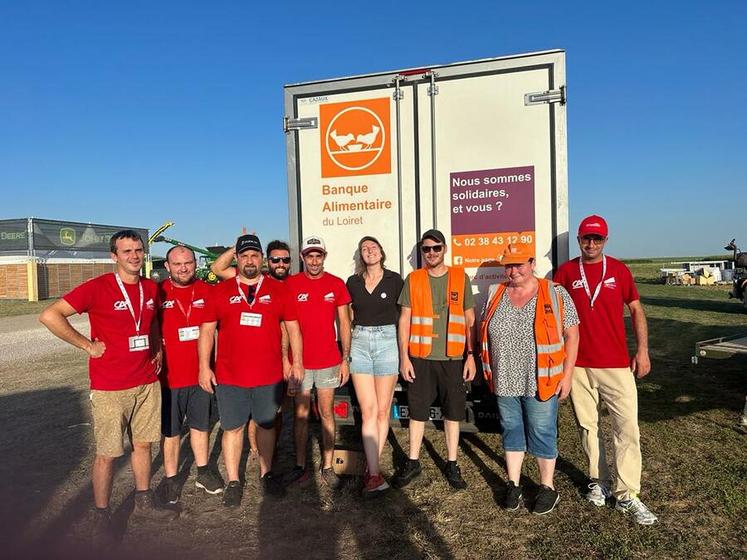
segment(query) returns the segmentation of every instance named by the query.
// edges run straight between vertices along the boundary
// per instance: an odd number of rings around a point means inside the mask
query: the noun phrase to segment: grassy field
[[[586,484],[585,465],[569,403],[560,406],[559,460],[555,483],[562,496],[558,509],[547,517],[532,516],[525,508],[511,514],[497,507],[505,493],[506,476],[499,435],[484,433],[465,436],[460,445],[460,466],[470,489],[454,494],[440,473],[445,455],[442,433],[429,430],[421,457],[425,474],[402,491],[394,491],[374,502],[361,502],[355,480],[341,494],[332,494],[315,480],[290,491],[285,500],[271,501],[258,496],[257,464],[245,456],[247,485],[242,509],[226,511],[218,498],[200,496],[193,487],[192,455],[186,452],[181,474],[186,482],[181,497],[182,516],[178,521],[159,528],[129,520],[131,477],[126,460],[118,461],[113,500],[116,520],[123,533],[120,553],[134,557],[174,556],[192,558],[218,554],[222,558],[351,558],[380,559],[441,558],[452,559],[495,558],[634,559],[655,558],[741,559],[747,557],[747,434],[736,425],[747,391],[747,359],[690,363],[696,340],[747,332],[747,314],[740,303],[727,299],[727,287],[665,286],[654,282],[665,260],[631,262],[649,321],[652,373],[639,384],[640,421],[644,463],[642,499],[659,515],[660,523],[650,527],[637,526],[610,507],[594,508],[580,497]],[[0,435],[0,448],[11,450],[0,464],[0,533],[6,543],[42,542],[49,551],[85,542],[88,508],[91,501],[89,478],[91,439],[85,358],[73,349],[49,359],[3,368],[0,413],[8,416]],[[384,474],[390,474],[408,446],[406,431],[394,429],[383,462]],[[287,415],[275,469],[282,474],[294,464]],[[537,470],[531,459],[525,465],[526,494],[536,492]],[[355,445],[358,434],[347,428],[339,438]],[[212,458],[218,462],[221,448],[214,434]],[[155,481],[162,476],[160,457],[154,459]],[[313,458],[318,465],[319,453],[314,446]]]
[[[0,300],[0,317],[8,317],[29,314],[39,314],[46,306],[50,304],[52,300],[34,302],[30,302],[23,300]]]

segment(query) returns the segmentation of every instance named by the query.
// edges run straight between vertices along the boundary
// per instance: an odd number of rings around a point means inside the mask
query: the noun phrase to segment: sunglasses
[[[430,253],[432,251],[436,253],[440,253],[443,249],[443,245],[438,244],[440,245],[434,245],[428,246],[422,245],[421,248],[422,252],[426,254]]]
[[[584,243],[590,243],[592,244],[599,245],[606,241],[606,238],[600,236],[592,235],[582,236],[581,241]]]
[[[284,264],[290,264],[292,258],[288,257],[268,257],[268,261],[272,263],[273,264],[278,264],[282,262]]]

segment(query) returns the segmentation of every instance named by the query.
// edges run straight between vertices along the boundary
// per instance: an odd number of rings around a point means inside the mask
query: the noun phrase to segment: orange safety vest
[[[430,355],[432,348],[432,339],[437,336],[433,331],[433,321],[439,317],[434,315],[428,271],[424,268],[411,272],[409,282],[411,310],[409,349],[409,354],[414,357],[424,358]],[[465,278],[464,269],[460,267],[448,267],[448,313],[446,354],[450,357],[463,356],[467,333],[464,311],[464,302]]]
[[[537,376],[538,396],[541,401],[546,401],[554,395],[558,385],[563,377],[563,363],[566,356],[564,347],[563,324],[564,311],[562,298],[558,296],[550,280],[540,278],[537,296],[534,330],[537,353]],[[488,325],[500,302],[506,287],[505,283],[490,286],[487,310],[481,324],[481,358],[484,375],[492,393],[494,389],[493,378],[490,362],[490,347],[488,331]]]

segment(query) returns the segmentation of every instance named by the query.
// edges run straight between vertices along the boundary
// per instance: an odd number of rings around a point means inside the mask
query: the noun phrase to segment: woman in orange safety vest
[[[519,483],[524,456],[527,451],[536,457],[540,474],[540,488],[532,509],[535,514],[546,514],[552,511],[560,499],[553,482],[557,450],[557,423],[558,401],[568,397],[578,346],[578,316],[571,297],[564,288],[534,274],[535,264],[532,247],[525,245],[509,245],[501,258],[507,281],[491,286],[482,316],[481,333],[481,357],[485,378],[498,403],[503,444],[509,480],[504,505],[507,510],[518,510],[523,496]]]

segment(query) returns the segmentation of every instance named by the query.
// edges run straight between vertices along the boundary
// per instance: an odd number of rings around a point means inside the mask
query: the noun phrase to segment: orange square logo
[[[338,103],[322,104],[320,108],[321,160],[322,177],[342,177],[391,173],[390,126],[390,98],[381,98]]]

